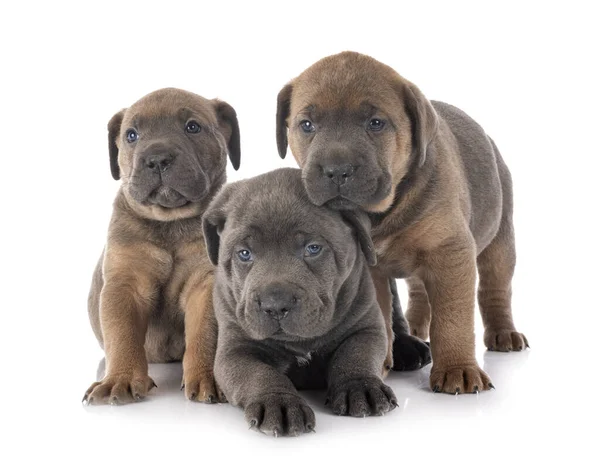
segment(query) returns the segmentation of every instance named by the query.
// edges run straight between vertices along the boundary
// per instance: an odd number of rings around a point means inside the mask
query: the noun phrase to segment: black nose
[[[174,159],[174,155],[167,153],[156,153],[148,155],[144,158],[144,163],[146,167],[156,172],[165,172],[169,167],[172,163]]]
[[[328,165],[322,166],[322,171],[324,176],[329,178],[333,182],[337,185],[343,185],[354,173],[355,169],[353,165],[349,164],[343,164],[341,165]]]
[[[272,285],[260,293],[258,300],[259,308],[272,318],[278,320],[285,318],[292,310],[297,309],[299,302],[293,291],[285,285]]]

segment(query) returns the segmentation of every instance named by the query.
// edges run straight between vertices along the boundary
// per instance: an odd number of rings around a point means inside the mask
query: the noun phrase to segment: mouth
[[[281,342],[296,342],[308,339],[308,337],[296,334],[292,332],[285,331],[280,325],[275,331],[270,334],[267,338]]]
[[[176,208],[183,207],[191,202],[184,196],[172,188],[164,186],[160,186],[149,194],[147,201],[151,204],[160,206],[164,208]]]
[[[325,202],[325,206],[326,206],[332,209],[341,210],[351,210],[360,208],[360,205],[348,199],[341,195],[339,195]]]

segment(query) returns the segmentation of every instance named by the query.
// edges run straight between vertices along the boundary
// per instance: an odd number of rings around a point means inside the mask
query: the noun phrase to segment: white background
[[[599,128],[598,17],[588,2],[500,2],[494,7],[485,2],[313,2],[167,2],[160,8],[152,3],[104,2],[5,2],[0,13],[1,223],[0,396],[1,406],[0,458],[1,462],[213,462],[378,462],[522,462],[554,458],[576,462],[597,461],[598,375],[598,237]],[[295,439],[272,439],[247,430],[241,411],[229,405],[214,406],[188,403],[179,391],[180,366],[151,366],[151,374],[160,387],[144,403],[122,407],[83,407],[79,400],[94,378],[102,355],[87,320],[86,300],[93,268],[102,249],[117,183],[110,177],[105,126],[112,114],[153,90],[170,85],[228,101],[238,111],[242,138],[242,168],[229,176],[230,181],[284,166],[294,166],[292,157],[280,161],[275,146],[275,95],[285,83],[322,56],[350,49],[375,56],[417,84],[429,98],[450,102],[468,112],[493,136],[513,174],[518,258],[513,304],[516,326],[528,336],[532,349],[524,354],[485,353],[478,315],[478,357],[497,387],[495,391],[455,397],[427,391],[428,368],[411,374],[393,374],[389,380],[402,406],[383,418],[354,419],[334,417],[322,407],[322,394],[307,395],[317,412],[317,433]]]

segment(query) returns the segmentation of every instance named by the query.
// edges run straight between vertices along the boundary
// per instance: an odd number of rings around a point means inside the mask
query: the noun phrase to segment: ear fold
[[[238,170],[240,166],[241,153],[240,144],[240,133],[237,115],[233,107],[224,101],[214,100],[215,104],[215,108],[219,121],[219,125],[222,132],[226,135],[228,135],[228,153],[231,163],[235,170]]]
[[[438,129],[438,117],[435,110],[429,101],[415,85],[407,82],[403,85],[404,91],[404,100],[408,114],[411,120],[412,126],[412,138],[413,152],[419,161],[419,168],[425,163],[428,145],[433,141]]]
[[[217,265],[220,245],[220,235],[224,227],[228,212],[228,205],[234,191],[236,183],[224,186],[211,202],[203,215],[202,220],[203,233],[206,247],[210,261],[213,265]]]
[[[277,98],[276,129],[276,138],[278,151],[281,158],[284,159],[286,155],[288,143],[287,131],[288,131],[287,121],[290,111],[290,104],[293,88],[293,84],[290,82],[283,87],[280,91]]]
[[[377,264],[377,258],[375,248],[371,236],[371,223],[367,214],[360,210],[342,210],[341,212],[342,216],[353,228],[356,231],[359,242],[364,255],[366,256],[368,265],[373,266]]]
[[[110,165],[112,176],[115,180],[120,180],[120,171],[118,163],[118,148],[116,141],[119,136],[123,117],[126,110],[124,109],[116,113],[110,120],[108,124],[108,142]]]

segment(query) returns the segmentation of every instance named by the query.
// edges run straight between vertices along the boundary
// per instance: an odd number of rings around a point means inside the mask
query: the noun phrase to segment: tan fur
[[[488,348],[503,351],[520,350],[528,346],[526,338],[514,328],[510,304],[510,284],[515,263],[514,236],[512,225],[512,191],[510,175],[494,144],[478,125],[459,110],[443,103],[431,104],[416,87],[387,66],[367,56],[346,52],[318,61],[281,90],[278,103],[278,146],[282,157],[288,140],[293,155],[305,172],[305,184],[311,196],[322,202],[334,197],[327,197],[316,164],[334,159],[336,163],[368,163],[373,174],[379,169],[391,177],[388,190],[383,198],[373,203],[357,195],[355,202],[350,189],[342,196],[370,213],[373,220],[372,236],[378,256],[378,263],[373,273],[382,311],[387,314],[389,288],[383,284],[385,277],[408,278],[410,300],[407,316],[412,334],[426,339],[430,335],[433,361],[430,386],[435,390],[451,393],[480,391],[492,387],[489,377],[479,368],[475,359],[474,314],[476,271],[480,278],[478,297],[485,328],[485,343]],[[387,121],[387,130],[366,136],[360,129],[360,104],[372,108],[366,119],[376,117]],[[298,129],[300,121],[308,118],[315,123],[316,130],[308,135]],[[365,147],[376,147],[372,154],[355,154],[352,150],[359,142]],[[343,188],[348,188],[365,169],[364,164]],[[332,157],[337,152],[345,153],[346,158]]]
[[[413,334],[425,340],[429,337],[429,332],[431,320],[431,308],[427,292],[423,282],[418,276],[414,275],[406,279],[408,289],[409,303],[406,313],[406,317]]]
[[[389,372],[393,364],[393,348],[394,334],[392,328],[392,295],[390,289],[388,277],[379,273],[377,268],[371,268],[371,275],[375,286],[377,301],[384,317],[388,342],[387,354],[384,362],[383,371],[384,379]]]
[[[91,325],[106,357],[106,376],[87,390],[84,400],[94,404],[108,403],[119,404],[142,399],[155,384],[148,374],[148,363],[183,361],[183,386],[187,399],[201,401],[225,400],[215,382],[213,372],[217,338],[217,326],[212,303],[214,266],[208,260],[200,217],[214,195],[224,183],[227,152],[232,158],[232,133],[239,134],[234,110],[223,102],[208,99],[176,89],[164,89],[146,96],[131,107],[116,114],[109,124],[109,145],[114,178],[122,178],[122,184],[115,200],[105,248],[94,274],[88,306]],[[148,169],[144,161],[150,152],[155,157],[157,143],[162,145],[167,153],[175,153],[173,164],[187,162],[190,168],[173,167],[169,173],[180,173],[168,180],[173,187],[188,191],[196,180],[188,178],[188,172],[202,173],[201,181],[205,183],[205,193],[179,207],[167,207],[134,198],[130,192],[136,182],[140,182],[140,170]],[[185,133],[186,121],[191,118],[199,123],[205,132],[199,135]],[[125,141],[126,131],[132,127],[139,128],[141,146]],[[228,118],[219,117],[222,111],[227,112]]]

